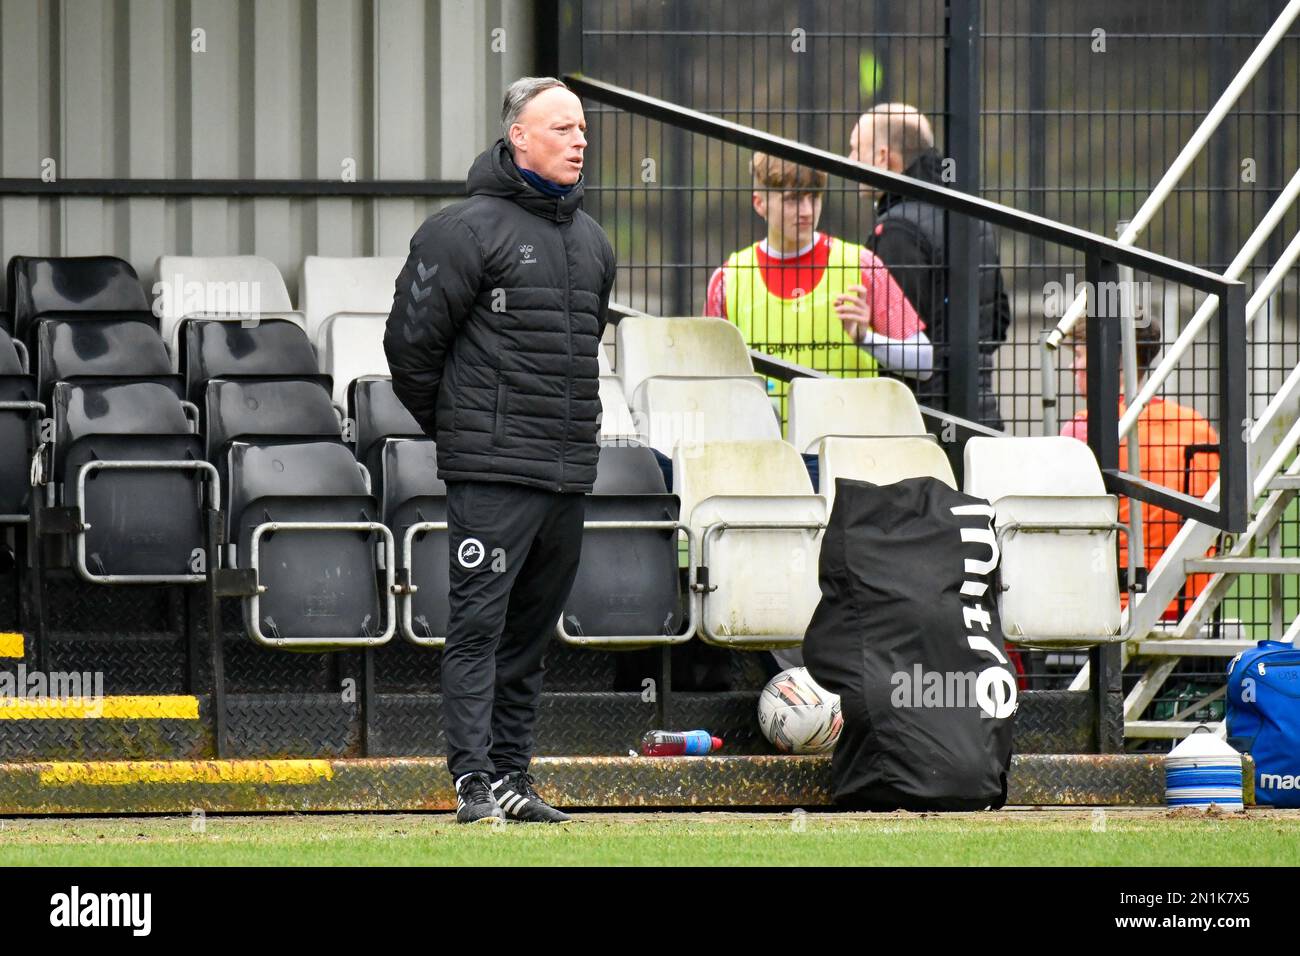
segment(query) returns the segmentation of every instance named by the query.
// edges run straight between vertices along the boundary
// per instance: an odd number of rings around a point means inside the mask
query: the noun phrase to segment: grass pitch
[[[0,866],[295,865],[699,865],[1160,865],[1164,866],[1291,865],[1300,857],[1300,813],[1263,810],[1208,816],[1195,811],[1021,809],[981,814],[894,814],[698,812],[586,813],[565,826],[493,825],[460,826],[447,814],[206,816],[0,819]]]

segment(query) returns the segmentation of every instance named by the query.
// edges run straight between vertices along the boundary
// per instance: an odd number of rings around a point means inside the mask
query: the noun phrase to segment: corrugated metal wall
[[[0,0],[0,178],[39,178],[48,159],[59,178],[340,179],[351,162],[357,179],[463,179],[474,156],[499,136],[500,99],[508,82],[535,69],[534,10],[527,0]],[[412,231],[439,203],[429,199],[311,198],[38,198],[0,197],[0,262],[15,254],[78,255],[110,253],[129,259],[148,284],[159,254],[259,254],[274,260],[294,293],[303,256],[404,254]]]

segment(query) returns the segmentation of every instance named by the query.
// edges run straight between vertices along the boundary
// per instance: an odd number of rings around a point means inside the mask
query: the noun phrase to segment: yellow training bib
[[[845,378],[872,377],[877,374],[877,362],[871,354],[851,340],[832,306],[837,296],[846,292],[849,286],[860,283],[862,247],[831,237],[828,262],[816,286],[795,299],[784,299],[772,293],[764,283],[758,262],[757,243],[730,256],[726,264],[725,300],[727,317],[737,325],[750,348],[805,366]],[[788,422],[788,383],[769,379],[769,393],[779,399],[782,422]]]

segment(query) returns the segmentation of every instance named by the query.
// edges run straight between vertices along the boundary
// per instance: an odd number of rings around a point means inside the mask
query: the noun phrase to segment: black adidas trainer
[[[563,823],[571,820],[568,815],[547,804],[536,792],[532,775],[522,771],[508,774],[492,784],[493,795],[508,819],[523,822],[552,823]]]
[[[473,772],[463,776],[456,782],[457,802],[456,822],[463,823],[490,822],[495,819],[507,819],[502,809],[493,795],[489,775],[483,772]]]

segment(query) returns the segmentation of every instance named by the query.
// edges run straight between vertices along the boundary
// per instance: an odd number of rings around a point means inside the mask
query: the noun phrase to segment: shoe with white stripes
[[[492,791],[498,803],[508,819],[522,822],[563,823],[571,820],[568,815],[547,804],[534,789],[534,778],[527,772],[520,771],[508,774],[492,784]]]
[[[469,823],[490,822],[495,819],[506,819],[505,814],[493,796],[489,775],[484,772],[473,772],[463,776],[456,781],[457,805],[456,820],[460,823]]]

